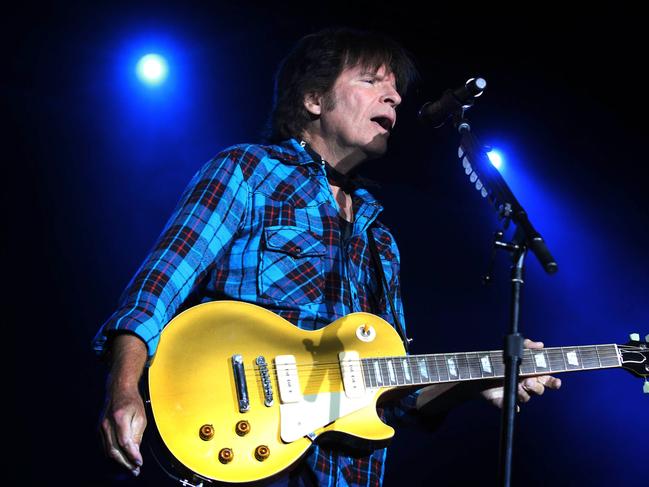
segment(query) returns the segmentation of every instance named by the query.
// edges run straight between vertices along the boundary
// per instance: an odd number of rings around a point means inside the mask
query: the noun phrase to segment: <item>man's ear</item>
[[[313,115],[319,116],[322,112],[322,96],[316,93],[310,93],[305,95],[304,100],[304,105],[308,112]]]

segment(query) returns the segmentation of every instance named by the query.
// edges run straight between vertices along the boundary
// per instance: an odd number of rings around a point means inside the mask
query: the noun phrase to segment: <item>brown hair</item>
[[[412,57],[406,50],[393,40],[381,34],[347,28],[330,28],[303,37],[280,64],[275,76],[273,107],[264,137],[272,144],[291,137],[299,137],[312,117],[304,106],[304,97],[310,93],[328,95],[341,72],[346,68],[360,65],[362,68],[375,71],[385,64],[395,76],[397,90],[402,97],[406,94],[408,87],[419,77]]]

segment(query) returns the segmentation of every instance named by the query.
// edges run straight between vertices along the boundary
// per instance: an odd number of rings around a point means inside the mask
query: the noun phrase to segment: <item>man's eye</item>
[[[365,82],[367,82],[373,84],[374,84],[375,80],[376,79],[370,78],[362,80]]]

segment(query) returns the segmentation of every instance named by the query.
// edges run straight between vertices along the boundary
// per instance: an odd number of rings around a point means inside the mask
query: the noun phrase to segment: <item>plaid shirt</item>
[[[102,354],[114,333],[127,332],[136,334],[147,344],[149,357],[154,355],[163,327],[179,312],[198,303],[222,299],[245,301],[265,307],[301,328],[309,330],[318,329],[347,314],[358,311],[372,312],[392,323],[391,311],[374,273],[365,231],[371,226],[397,313],[404,324],[399,282],[399,252],[390,231],[376,219],[382,208],[368,191],[358,187],[352,194],[354,219],[349,238],[343,243],[337,204],[330,189],[323,164],[313,158],[297,140],[290,139],[278,145],[235,145],[221,152],[200,169],[191,181],[156,244],[123,293],[118,309],[102,326],[92,343],[96,351]],[[335,448],[314,444],[298,469],[301,485],[378,486],[382,483],[386,449],[379,449],[366,456],[351,456],[340,453]],[[408,423],[414,416],[415,395],[410,395],[398,407],[385,409],[384,416],[391,423]]]

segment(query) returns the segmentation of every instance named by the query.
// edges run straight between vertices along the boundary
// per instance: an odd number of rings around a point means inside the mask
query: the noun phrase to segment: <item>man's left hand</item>
[[[542,395],[546,388],[553,389],[559,389],[561,386],[561,380],[555,377],[548,375],[539,376],[526,378],[519,381],[517,394],[518,402],[525,403],[529,401],[533,395]],[[502,386],[488,388],[481,390],[480,395],[497,407],[501,408],[503,403],[504,387]],[[525,339],[524,343],[524,347],[528,349],[541,349],[545,345],[541,342],[535,342],[529,339]]]

